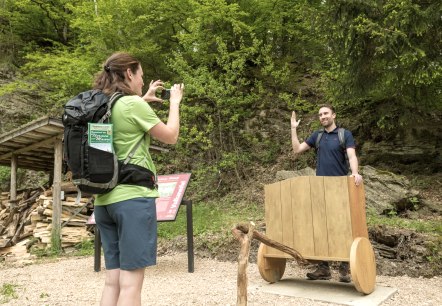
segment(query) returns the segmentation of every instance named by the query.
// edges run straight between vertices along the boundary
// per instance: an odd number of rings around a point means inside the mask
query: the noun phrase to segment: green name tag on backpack
[[[100,150],[113,153],[113,124],[92,123],[88,123],[88,138],[89,146],[93,147]]]

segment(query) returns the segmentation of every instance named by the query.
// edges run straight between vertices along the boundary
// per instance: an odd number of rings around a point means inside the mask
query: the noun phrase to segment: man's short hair
[[[331,113],[335,113],[335,111],[334,107],[330,104],[321,104],[320,106],[319,104],[319,109],[324,107],[328,108],[333,112]]]

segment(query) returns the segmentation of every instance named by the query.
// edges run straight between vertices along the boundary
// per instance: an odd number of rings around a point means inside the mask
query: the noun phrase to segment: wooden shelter
[[[54,243],[59,245],[60,233],[61,197],[62,165],[63,147],[62,143],[64,128],[62,121],[59,119],[48,117],[43,117],[22,126],[6,133],[0,135],[0,165],[11,167],[10,194],[11,211],[14,211],[17,197],[17,168],[49,172],[52,179],[53,195],[53,205],[52,234],[55,239]],[[156,146],[151,146],[152,151],[163,152],[169,150]]]
[[[266,234],[269,238],[298,251],[303,258],[312,260],[343,261],[350,262],[351,276],[357,290],[366,294],[370,293],[375,289],[376,269],[374,253],[368,238],[368,234],[365,211],[365,194],[363,184],[356,186],[353,177],[337,177],[303,176],[289,179],[265,186],[265,208]],[[280,280],[284,272],[287,258],[291,258],[290,255],[274,248],[261,244],[258,253],[258,266],[262,277],[269,282],[275,282]]]
[[[17,193],[17,168],[49,172],[53,170],[53,208],[52,231],[56,240],[52,242],[56,245],[60,245],[60,239],[59,235],[61,228],[60,220],[61,210],[61,191],[62,169],[62,140],[64,128],[60,119],[47,117],[43,117],[11,131],[0,135],[0,164],[10,166],[11,170],[10,197],[11,211],[14,211]]]

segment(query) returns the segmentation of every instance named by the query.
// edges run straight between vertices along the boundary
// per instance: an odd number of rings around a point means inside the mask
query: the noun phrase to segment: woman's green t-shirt
[[[145,138],[143,142],[136,151],[129,163],[139,165],[149,169],[156,174],[156,170],[149,152],[151,138],[148,132],[150,129],[160,122],[160,120],[147,102],[137,95],[125,96],[119,99],[112,108],[111,122],[113,125],[113,140],[114,148],[119,160],[125,159],[141,138]],[[159,197],[157,189],[152,190],[145,187],[133,185],[122,184],[116,186],[113,190],[105,194],[100,195],[96,195],[94,205],[106,205],[134,198],[143,197]]]

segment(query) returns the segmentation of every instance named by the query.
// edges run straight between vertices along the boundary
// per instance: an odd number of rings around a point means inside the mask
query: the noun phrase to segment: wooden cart
[[[350,262],[352,280],[357,290],[365,294],[373,292],[375,288],[376,274],[376,265],[373,249],[368,238],[365,210],[365,194],[363,185],[355,186],[353,177],[335,177],[306,176],[302,177],[296,177],[265,186],[265,209],[266,235],[272,239],[296,250],[305,258],[310,260],[343,261]],[[264,280],[272,283],[280,280],[284,272],[287,258],[292,256],[261,243],[258,253],[258,265],[260,273]]]

